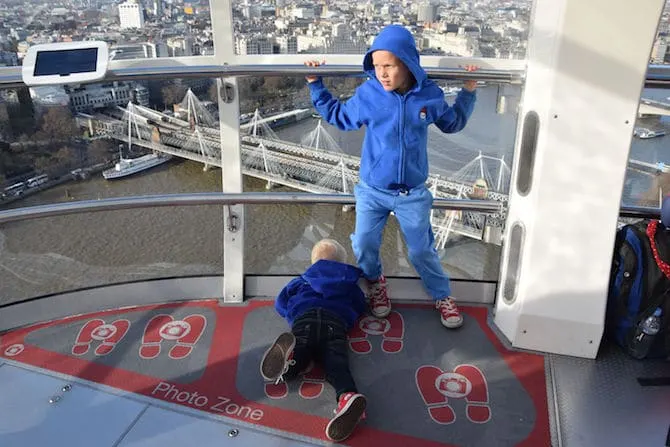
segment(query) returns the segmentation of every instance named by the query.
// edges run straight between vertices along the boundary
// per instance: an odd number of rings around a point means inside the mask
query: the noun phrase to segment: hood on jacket
[[[426,72],[420,65],[419,56],[413,36],[407,29],[399,25],[391,25],[386,27],[378,34],[369,50],[365,55],[363,65],[364,70],[371,78],[376,79],[375,72],[372,60],[372,52],[379,50],[383,50],[391,52],[405,64],[416,80],[417,85],[421,85],[427,78]]]
[[[351,265],[341,263],[336,261],[324,260],[319,260],[305,271],[302,276],[316,292],[322,294],[325,299],[342,296],[343,292],[346,293],[349,288],[354,287],[358,287],[357,283],[362,274],[360,269]]]

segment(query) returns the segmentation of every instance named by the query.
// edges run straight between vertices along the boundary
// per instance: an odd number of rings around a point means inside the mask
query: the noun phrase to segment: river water
[[[0,232],[0,303],[99,285],[145,279],[222,273],[223,238],[221,232],[223,222],[221,206],[169,207],[151,209],[93,213],[49,218],[3,225]],[[249,274],[297,274],[307,266],[312,243],[323,237],[335,238],[349,247],[348,238],[354,226],[354,212],[344,212],[339,206],[256,205],[246,207],[245,248],[245,272]],[[64,184],[25,198],[11,206],[29,206],[73,200],[92,200],[113,197],[162,194],[221,191],[221,170],[203,171],[203,166],[191,161],[173,161],[144,173],[114,181],[105,181],[100,174],[83,181]],[[516,125],[516,107],[518,97],[508,96],[506,114],[495,114],[496,87],[480,88],[476,110],[465,130],[455,134],[445,135],[434,129],[429,138],[431,172],[451,177],[480,153],[491,157],[502,158],[511,166]],[[498,280],[499,247],[462,237],[454,237],[440,253],[445,267],[453,278]],[[382,250],[385,273],[390,276],[414,276],[415,272],[408,263],[402,237],[394,218],[389,218]],[[666,137],[647,140],[634,139],[630,155],[634,158],[649,162],[670,161]],[[341,132],[325,124],[327,131],[344,152],[358,156],[364,131]],[[315,128],[318,120],[309,119],[276,131],[283,140],[303,142]],[[625,202],[632,203],[649,185],[649,177],[631,172],[626,181]],[[260,180],[244,177],[244,191],[264,191],[266,184]],[[670,126],[666,120],[650,119],[642,123],[645,127],[664,128],[670,134]],[[461,173],[460,179],[471,182],[480,175],[478,167]],[[491,178],[497,180],[500,162],[486,161]],[[665,101],[666,91],[647,91],[644,96]],[[503,175],[504,184],[510,178]]]

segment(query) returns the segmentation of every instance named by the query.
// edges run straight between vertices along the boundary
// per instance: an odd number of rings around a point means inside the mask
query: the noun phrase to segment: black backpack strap
[[[612,265],[608,291],[608,294],[612,292],[616,281],[619,268],[623,268],[622,265],[617,265],[620,256],[620,252],[625,240],[626,231],[633,225],[625,225],[616,232],[615,239],[614,249],[612,257]],[[613,313],[610,314],[610,318],[613,323],[606,325],[613,328],[616,326],[613,322],[621,320],[627,313],[626,304],[615,298],[613,295],[615,309],[612,309]],[[625,260],[621,259],[621,263],[623,264]]]
[[[670,386],[670,377],[655,377],[647,378],[641,377],[637,379],[640,386],[644,387],[651,386]]]

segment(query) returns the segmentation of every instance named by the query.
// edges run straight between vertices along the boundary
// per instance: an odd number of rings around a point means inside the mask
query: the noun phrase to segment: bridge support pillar
[[[205,163],[204,162],[203,171],[204,172],[208,172],[211,167],[209,164]]]
[[[266,190],[270,190],[274,188],[276,185],[275,183],[271,181],[267,181],[265,188]]]
[[[535,3],[528,47],[527,71],[515,155],[495,312],[495,323],[514,347],[595,359],[603,332],[612,253],[630,145],[649,56],[665,0],[652,0],[636,3],[634,15],[629,2],[621,0],[540,0]]]

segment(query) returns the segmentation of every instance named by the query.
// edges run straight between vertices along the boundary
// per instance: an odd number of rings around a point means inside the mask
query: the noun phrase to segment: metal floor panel
[[[131,447],[195,446],[202,447],[214,446],[311,447],[324,444],[310,440],[292,439],[281,433],[264,430],[224,417],[218,417],[136,394],[123,392],[103,385],[17,362],[8,363],[2,362],[0,366],[0,415],[0,447],[29,447],[46,445],[56,447],[88,446]],[[44,409],[45,396],[61,395],[62,399]],[[32,420],[46,413],[51,413],[38,424],[31,424]],[[61,388],[66,383],[73,388],[64,394]],[[122,424],[117,420],[123,418]]]
[[[636,378],[649,378],[670,377],[670,361],[637,361],[627,356],[615,346],[606,346],[596,360],[550,355],[550,362],[556,393],[560,439],[559,447],[595,447],[599,446],[616,447],[644,446],[648,447],[665,446],[670,422],[670,386],[641,386]]]
[[[0,439],[0,445],[4,447],[61,446],[112,446],[139,415],[146,405],[130,399],[113,395],[90,387],[15,366],[5,364],[0,367]]]
[[[233,446],[240,447],[309,447],[315,445],[243,428],[235,427],[226,423],[196,417],[156,407],[150,407],[141,417],[116,447],[155,447],[178,446],[219,447]]]

